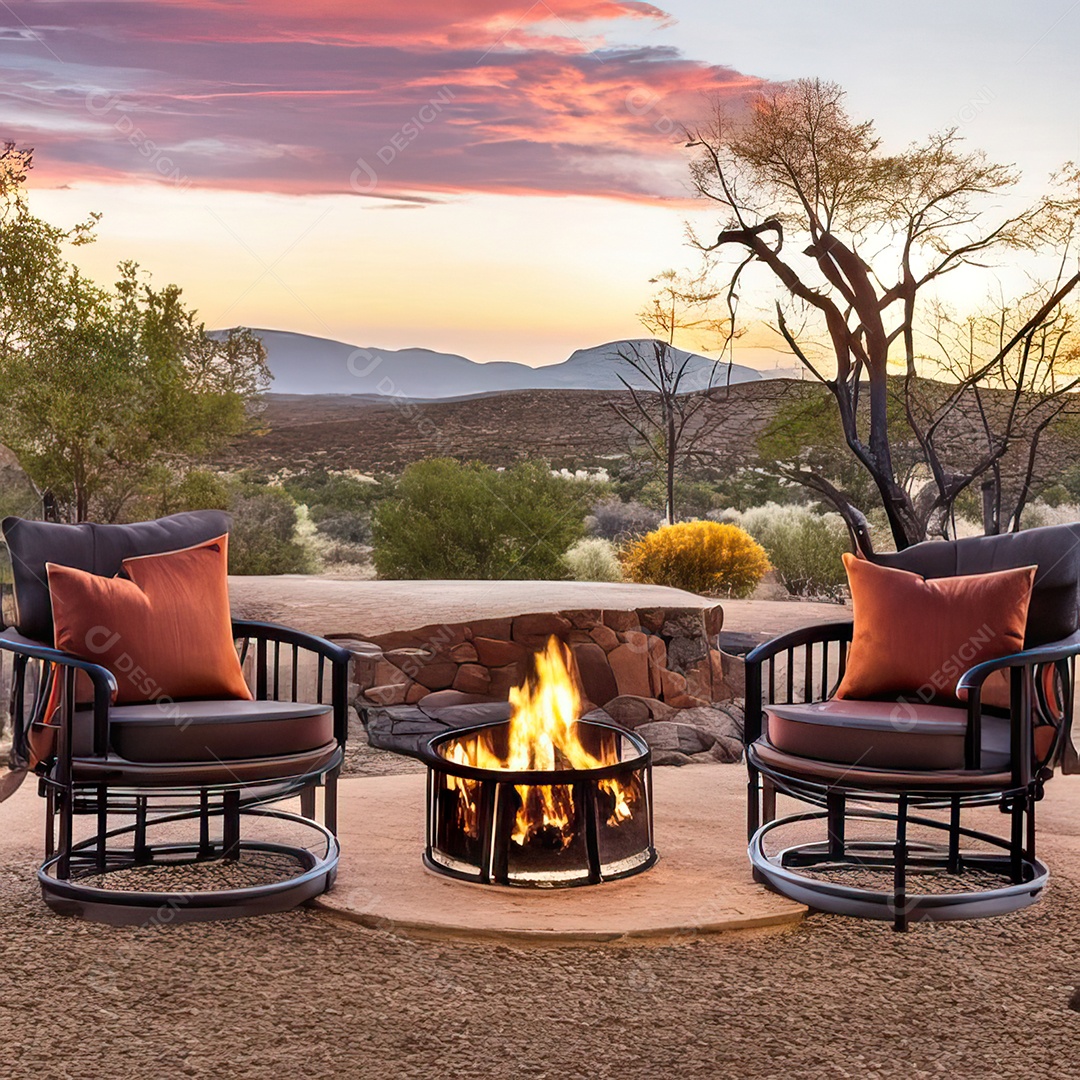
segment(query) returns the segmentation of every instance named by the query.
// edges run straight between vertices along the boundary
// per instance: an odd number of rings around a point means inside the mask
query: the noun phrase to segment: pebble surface
[[[0,858],[0,1022],[3,1038],[0,1074],[11,1080],[98,1077],[125,1080],[171,1076],[221,1078],[537,1078],[541,1080],[783,1078],[1075,1078],[1080,1076],[1080,1015],[1068,1006],[1079,984],[1080,879],[1067,824],[1042,849],[1054,876],[1042,901],[1013,916],[968,923],[919,925],[903,936],[880,924],[816,913],[791,930],[723,935],[649,947],[514,947],[463,941],[417,940],[357,926],[312,909],[227,923],[114,928],[54,916],[40,902],[32,852]]]

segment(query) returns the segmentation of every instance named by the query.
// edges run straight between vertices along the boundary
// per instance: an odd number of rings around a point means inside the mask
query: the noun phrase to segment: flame
[[[619,761],[614,740],[606,739],[596,755],[582,744],[574,726],[581,715],[581,699],[572,670],[572,654],[553,636],[535,659],[534,671],[521,686],[510,689],[511,712],[506,757],[496,753],[487,734],[449,745],[446,755],[451,761],[492,770],[534,771],[563,769],[590,770]],[[547,846],[565,848],[576,833],[576,816],[571,785],[514,785],[520,801],[511,838],[520,846],[537,839]],[[458,790],[457,824],[472,838],[479,836],[478,783],[464,778],[447,777],[450,787]],[[613,826],[631,817],[635,791],[613,779],[599,781],[598,787],[612,798],[607,824]]]

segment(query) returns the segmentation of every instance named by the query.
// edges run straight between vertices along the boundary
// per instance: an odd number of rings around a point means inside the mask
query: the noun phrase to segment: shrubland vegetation
[[[735,525],[708,521],[691,521],[663,526],[629,545],[623,553],[623,565],[628,578],[634,582],[664,585],[707,595],[744,597],[752,593],[770,566],[765,550],[744,530]]]
[[[598,537],[590,537],[579,540],[569,548],[562,557],[562,561],[572,580],[587,582],[618,582],[623,580],[624,576],[616,545],[609,540]]]
[[[744,511],[728,510],[717,516],[719,520],[738,525],[756,539],[765,550],[780,583],[793,595],[817,599],[841,599],[846,583],[846,574],[841,558],[842,553],[850,549],[850,540],[846,525],[837,513],[821,514],[806,506],[769,504]]]

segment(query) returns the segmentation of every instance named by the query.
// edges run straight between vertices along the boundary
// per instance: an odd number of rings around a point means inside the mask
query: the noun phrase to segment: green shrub
[[[332,472],[325,469],[317,469],[290,477],[283,484],[284,488],[297,503],[343,513],[370,511],[377,502],[391,494],[392,488],[383,480],[360,479],[358,474],[353,476],[343,472]]]
[[[288,494],[279,488],[243,486],[234,491],[229,508],[233,518],[229,541],[229,572],[238,575],[268,575],[312,572],[314,568],[310,552],[296,539],[297,507]]]
[[[618,582],[623,580],[622,569],[615,546],[610,541],[594,537],[580,540],[571,547],[562,557],[562,561],[573,580],[585,582]]]
[[[592,535],[606,541],[619,542],[638,537],[658,526],[663,515],[653,508],[636,501],[623,502],[616,498],[608,498],[594,504],[586,522],[588,530]]]
[[[737,526],[709,521],[693,521],[664,526],[646,535],[627,549],[623,557],[624,570],[632,581],[670,586],[701,594],[744,597],[750,594],[770,567],[765,550],[746,532]]]
[[[227,478],[207,470],[195,469],[189,471],[181,478],[175,490],[175,500],[180,510],[219,509],[228,509],[231,498],[230,484]]]
[[[501,472],[477,463],[463,464],[451,459],[432,459],[411,464],[400,477],[393,496],[379,503],[375,511],[372,534],[374,563],[380,578],[517,579],[563,579],[568,575],[560,557],[583,533],[589,486],[554,476],[545,466],[527,462]]]
[[[740,513],[729,511],[724,514],[746,530],[764,547],[781,583],[794,595],[840,600],[847,580],[841,557],[842,553],[850,549],[849,534],[839,514],[820,514],[807,507],[771,503]]]
[[[675,482],[674,500],[677,520],[687,520],[704,518],[708,512],[724,505],[712,485],[704,481],[679,480]],[[642,486],[639,496],[641,502],[662,514],[666,512],[667,492],[665,483],[661,480],[652,480]]]
[[[370,543],[372,526],[370,512],[337,510],[331,507],[318,506],[310,507],[311,517],[317,532],[329,540],[351,545],[365,545]]]

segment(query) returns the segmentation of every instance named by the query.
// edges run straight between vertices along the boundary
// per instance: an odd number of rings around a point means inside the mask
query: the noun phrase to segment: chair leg
[[[137,796],[135,801],[136,815],[133,858],[138,865],[144,865],[150,862],[150,855],[146,840],[147,820],[147,800],[145,796]]]
[[[1035,821],[1036,799],[1029,795],[1026,814],[1027,828],[1026,857],[1030,860],[1034,860],[1036,856],[1036,840]]]
[[[95,863],[98,871],[103,872],[106,867],[106,836],[108,829],[107,786],[99,784],[96,790],[96,802],[97,832],[95,850]]]
[[[760,779],[758,770],[751,765],[748,765],[747,798],[747,840],[751,841],[760,824]]]
[[[894,854],[894,890],[893,899],[894,931],[906,932],[908,928],[908,920],[906,886],[906,864],[908,855],[907,844],[907,796],[903,794],[898,797],[896,842]]]
[[[209,793],[205,789],[200,792],[200,808],[199,821],[200,825],[199,848],[199,858],[211,858],[213,854],[213,848],[210,841],[210,816]]]
[[[223,797],[223,851],[222,856],[223,860],[235,861],[239,859],[240,851],[240,826],[239,791],[226,791]]]
[[[947,871],[951,874],[958,874],[960,870],[960,856],[959,852],[960,834],[960,800],[958,796],[953,796],[950,801],[950,823],[948,837]]]
[[[334,836],[337,836],[337,796],[339,768],[335,768],[326,774],[324,781],[324,824]]]
[[[46,792],[45,837],[45,860],[51,859],[55,852],[55,795],[54,790],[50,785]]]
[[[763,823],[768,823],[773,821],[776,817],[776,786],[766,777],[762,782],[762,819]]]
[[[1024,831],[1028,800],[1026,794],[1015,797],[1011,811],[1010,871],[1011,882],[1020,883],[1023,879],[1023,866],[1025,831]]]
[[[73,838],[72,799],[72,791],[68,788],[61,788],[56,793],[56,801],[59,820],[58,826],[57,849],[59,857],[57,864],[57,877],[61,880],[70,880],[71,852]]]
[[[845,855],[845,826],[846,798],[843,793],[830,791],[826,797],[826,803],[828,815],[827,822],[827,832],[830,857],[843,859]]]
[[[305,818],[314,819],[316,810],[316,785],[312,783],[303,788],[300,794],[300,803],[301,813]]]

